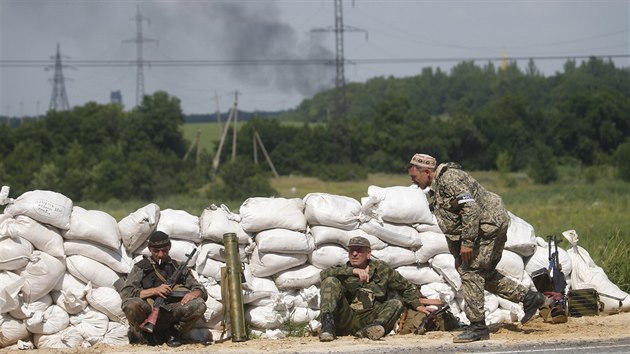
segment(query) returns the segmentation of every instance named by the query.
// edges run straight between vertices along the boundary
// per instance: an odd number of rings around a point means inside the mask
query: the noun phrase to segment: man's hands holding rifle
[[[145,289],[140,292],[140,297],[144,299],[152,297],[160,297],[166,299],[173,291],[171,287],[167,284],[162,284],[157,287],[153,288]],[[198,290],[193,290],[184,295],[180,302],[183,306],[190,301],[199,297],[203,294]]]

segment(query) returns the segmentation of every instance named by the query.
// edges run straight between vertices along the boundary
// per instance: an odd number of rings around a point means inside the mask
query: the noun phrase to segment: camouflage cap
[[[437,165],[436,159],[433,157],[429,155],[425,154],[416,153],[408,164],[423,168],[428,168],[435,169]]]
[[[361,236],[357,236],[352,238],[351,238],[348,243],[348,248],[351,247],[365,247],[369,249],[371,249],[371,245],[369,240]]]
[[[151,247],[158,248],[165,247],[171,245],[171,243],[168,235],[165,233],[161,231],[154,231],[150,236],[148,242],[148,246]]]

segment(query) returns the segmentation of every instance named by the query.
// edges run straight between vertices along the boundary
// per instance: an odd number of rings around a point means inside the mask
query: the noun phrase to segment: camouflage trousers
[[[503,249],[507,239],[507,232],[508,224],[506,224],[494,235],[486,235],[477,237],[474,244],[472,261],[468,264],[461,263],[457,270],[461,277],[463,294],[466,305],[465,312],[468,319],[472,322],[485,321],[484,298],[484,290],[488,291],[516,303],[521,302],[528,290],[527,288],[511,278],[507,277],[495,269],[501,258]],[[459,254],[461,242],[447,239],[450,252],[457,258]]]
[[[182,333],[189,331],[193,326],[196,321],[203,317],[207,307],[202,298],[196,298],[183,305],[179,302],[167,303],[161,308],[155,328],[155,332],[162,332],[176,330]],[[122,309],[126,316],[131,327],[138,328],[150,314],[153,308],[149,302],[138,297],[126,299],[122,305]]]
[[[344,295],[344,290],[341,281],[334,277],[328,277],[321,282],[320,291],[321,304],[320,309],[321,314],[328,313],[332,313],[335,321],[336,335],[353,335],[368,325],[374,323],[378,323],[383,325],[386,334],[392,331],[403,310],[403,305],[401,301],[397,299],[388,300],[382,303],[375,302],[371,308],[360,310],[353,309]]]

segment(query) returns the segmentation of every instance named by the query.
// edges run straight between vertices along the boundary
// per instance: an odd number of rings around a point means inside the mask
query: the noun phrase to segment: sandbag
[[[303,198],[304,204],[304,214],[309,225],[320,225],[338,228],[344,230],[353,230],[358,228],[360,220],[361,208],[360,202],[350,197],[335,195],[324,193],[309,193]]]
[[[71,325],[74,326],[81,335],[85,339],[92,344],[98,343],[108,330],[109,324],[109,320],[107,315],[96,310],[88,306],[88,307],[78,314],[71,316],[69,320]]]
[[[375,236],[388,244],[408,248],[414,251],[418,249],[422,246],[422,241],[420,237],[420,233],[414,228],[412,226],[401,224],[395,224],[386,222],[380,223],[377,220],[373,219],[368,222],[361,224],[360,229],[371,235]]]
[[[48,254],[54,257],[62,257],[64,254],[63,243],[63,239],[58,229],[50,225],[43,224],[25,215],[18,215],[13,218],[7,218],[0,222],[0,235],[6,235],[12,237],[20,237],[25,239],[32,243],[35,248]]]
[[[321,269],[318,268],[310,264],[302,264],[302,265],[283,271],[276,273],[273,278],[276,285],[279,290],[302,289],[307,288],[313,285],[316,285],[320,283],[320,277]]]
[[[119,293],[115,289],[108,287],[103,287],[93,288],[92,284],[88,283],[86,287],[86,299],[91,307],[104,314],[112,321],[123,323],[127,323],[127,319],[122,309],[122,300]]]
[[[53,304],[53,300],[49,293],[40,298],[30,303],[25,303],[21,306],[9,312],[12,317],[16,319],[23,320],[31,317],[34,313],[38,312],[42,312],[49,308]]]
[[[368,186],[368,197],[362,199],[361,203],[364,214],[373,218],[380,222],[385,221],[401,224],[432,223],[433,220],[426,194],[420,189],[415,186],[397,186],[384,188],[376,186]]]
[[[68,273],[87,284],[89,282],[96,286],[114,287],[114,283],[120,278],[113,270],[99,262],[87,257],[79,255],[73,255],[66,258],[66,264]]]
[[[460,290],[462,285],[460,276],[455,267],[455,260],[452,254],[438,254],[428,261],[432,268],[438,272],[456,291]]]
[[[313,237],[309,234],[302,232],[275,228],[261,231],[256,234],[255,239],[259,252],[268,253],[266,252],[285,253],[294,253],[307,254],[312,252],[315,248]]]
[[[22,320],[17,320],[13,318],[7,314],[5,314],[0,311],[0,348],[6,347],[15,344],[20,340],[24,340],[30,337],[31,333],[27,330],[26,326]]]
[[[118,226],[121,236],[122,243],[129,252],[135,252],[148,238],[157,226],[160,216],[160,208],[156,203],[151,203],[138,209],[118,222]]]
[[[502,256],[499,262],[495,268],[504,275],[509,276],[515,279],[521,279],[523,273],[524,267],[524,263],[522,257],[518,254],[514,252],[504,249],[502,252]]]
[[[449,252],[448,246],[445,235],[441,233],[437,233],[429,231],[418,233],[421,241],[421,246],[415,253],[416,258],[419,263],[425,263],[438,254],[448,254]]]
[[[75,206],[72,211],[72,215],[69,229],[62,232],[63,238],[67,240],[83,240],[93,242],[114,249],[119,249],[121,242],[121,235],[116,220],[110,214],[97,210],[87,210],[79,206]]]
[[[427,264],[422,265],[410,265],[397,267],[396,270],[412,284],[421,285],[429,283],[443,283],[444,279],[434,270]]]
[[[37,300],[51,291],[62,277],[65,272],[65,267],[63,263],[57,259],[47,254],[40,251],[33,251],[33,261],[29,262],[23,270],[18,274],[26,279],[25,283],[22,288],[22,296],[25,302],[31,302]]]
[[[251,240],[250,235],[244,231],[240,223],[241,217],[237,214],[231,212],[228,207],[223,204],[219,207],[213,204],[204,209],[199,219],[201,236],[202,239],[211,240],[218,243],[223,244],[223,236],[228,233],[233,233],[236,235],[239,244],[248,244]]]
[[[381,250],[372,250],[372,257],[383,261],[389,265],[393,268],[396,268],[401,266],[408,265],[416,264],[417,262],[414,252],[408,249],[400,247],[394,246],[389,246]]]
[[[50,334],[57,333],[66,328],[69,324],[69,317],[68,313],[58,306],[54,305],[51,305],[44,311],[34,313],[31,317],[25,320],[25,325],[29,332],[36,334]]]
[[[510,212],[508,212],[510,219],[510,223],[507,232],[507,241],[503,248],[516,253],[524,257],[528,257],[534,254],[537,247],[536,236],[533,227],[528,223]]]
[[[211,241],[213,242],[203,242],[200,246],[198,251],[198,255],[196,259],[196,264],[198,265],[203,262],[205,258],[210,258],[222,262],[226,262],[226,256],[225,249],[224,245]],[[240,262],[245,263],[249,263],[248,255],[249,255],[255,246],[251,240],[249,244],[238,244],[238,251]]]
[[[221,281],[221,268],[225,266],[225,262],[220,261],[207,257],[203,258],[199,257],[196,262],[195,269],[197,273],[202,275],[213,279],[218,282]]]
[[[250,260],[251,274],[257,277],[263,277],[270,276],[279,272],[304,264],[308,258],[306,254],[267,253],[259,252],[257,248],[253,252]]]
[[[243,204],[240,206],[241,226],[247,232],[255,233],[266,229],[281,228],[297,231],[305,231],[307,223],[304,214],[304,203],[302,199],[296,198],[287,199],[285,198],[274,198],[252,197],[245,200]]]
[[[14,273],[7,271],[2,271],[0,274],[0,314],[14,310],[22,305],[20,294],[22,288],[26,281],[26,279]]]
[[[130,272],[134,262],[124,249],[124,245],[120,245],[118,249],[115,250],[91,241],[77,240],[69,240],[64,243],[64,248],[67,256],[74,255],[82,255],[97,261],[105,265],[118,273],[128,274]]]
[[[320,269],[325,269],[332,266],[345,264],[348,260],[348,252],[345,248],[338,245],[339,244],[324,244],[320,245],[310,254],[308,254],[308,262]]]
[[[57,333],[47,335],[39,334],[33,334],[33,342],[38,349],[62,349],[77,348],[81,347],[84,342],[84,340],[79,331],[73,326],[69,326]]]
[[[388,244],[384,242],[377,237],[371,235],[360,229],[348,230],[344,230],[328,226],[317,225],[309,227],[309,232],[313,237],[316,246],[329,243],[334,243],[343,247],[347,247],[349,240],[354,237],[360,236],[366,238],[370,242],[372,250],[382,249],[388,246]]]
[[[8,198],[9,190],[9,186],[3,186],[0,195],[0,205],[6,205],[4,213],[14,217],[18,215],[26,215],[44,224],[49,224],[61,229],[66,230],[70,228],[70,220],[73,207],[72,200],[61,194],[56,192],[44,190],[37,190],[26,192],[16,199]]]
[[[157,231],[161,231],[169,235],[170,239],[184,240],[198,243],[202,242],[200,230],[199,217],[193,215],[183,210],[164,209],[160,211],[160,217],[156,229]]]
[[[0,270],[4,270],[15,271],[24,268],[31,260],[31,255],[34,249],[32,244],[28,241],[20,237],[0,237]]]

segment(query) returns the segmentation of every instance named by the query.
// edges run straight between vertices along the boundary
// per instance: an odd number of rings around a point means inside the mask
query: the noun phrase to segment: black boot
[[[320,341],[327,342],[331,341],[335,339],[335,328],[334,317],[332,313],[323,313],[322,316],[322,324],[319,336]]]
[[[453,343],[466,343],[481,340],[489,340],[489,328],[486,326],[485,321],[479,321],[477,322],[472,322],[470,326],[463,331],[463,332],[453,339]]]
[[[178,347],[182,345],[182,342],[181,337],[179,332],[174,331],[174,333],[168,336],[167,340],[166,341],[167,346],[172,347]]]
[[[545,295],[539,292],[534,291],[530,290],[525,296],[522,301],[523,303],[524,315],[522,319],[521,318],[521,323],[524,324],[531,320],[535,313],[545,304],[547,299]]]

